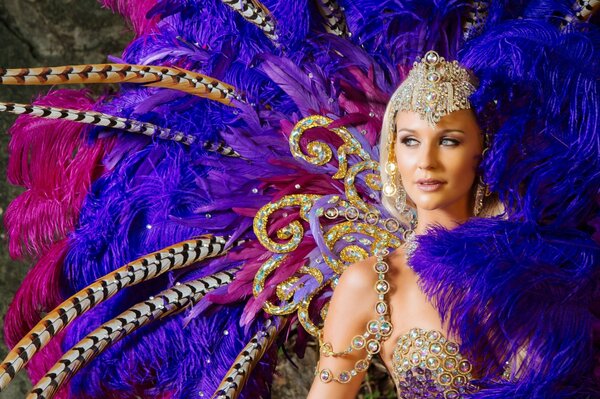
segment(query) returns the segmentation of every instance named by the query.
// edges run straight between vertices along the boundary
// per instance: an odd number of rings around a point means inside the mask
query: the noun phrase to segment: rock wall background
[[[108,54],[118,55],[132,36],[120,16],[100,7],[96,0],[0,0],[0,67],[27,67],[105,62]],[[282,354],[275,381],[273,398],[306,398],[317,356],[313,347],[302,360],[291,354],[293,364]],[[30,265],[26,262],[16,262],[8,257],[5,232],[0,230],[0,317],[3,321],[7,307]],[[10,185],[6,180],[7,151],[8,137],[6,132],[16,117],[0,113],[0,216],[4,212],[9,202],[20,192],[19,188]],[[8,101],[29,103],[35,96],[48,91],[48,87],[30,87],[0,86],[0,101]],[[22,371],[5,392],[0,392],[0,399],[24,398],[31,385]],[[366,382],[361,398],[383,398],[377,386],[389,384],[379,371]],[[0,359],[7,354],[2,331],[0,331]],[[291,347],[288,353],[294,353]]]

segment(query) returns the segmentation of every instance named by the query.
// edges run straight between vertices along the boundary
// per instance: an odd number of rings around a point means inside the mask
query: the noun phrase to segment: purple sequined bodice
[[[414,328],[400,338],[392,357],[393,374],[398,390],[399,398],[406,399],[458,399],[463,398],[464,394],[475,391],[476,387],[471,384],[472,377],[471,373],[472,367],[471,363],[460,355],[458,344],[448,340],[438,331],[430,331]]]

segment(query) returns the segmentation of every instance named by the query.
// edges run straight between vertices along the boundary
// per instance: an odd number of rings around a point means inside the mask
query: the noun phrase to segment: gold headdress
[[[476,85],[475,79],[469,71],[459,65],[456,61],[448,62],[435,51],[428,51],[422,59],[416,59],[408,76],[392,99],[392,105],[393,115],[397,111],[413,111],[419,114],[425,120],[432,125],[437,124],[442,117],[454,111],[471,108],[468,98],[475,91]]]

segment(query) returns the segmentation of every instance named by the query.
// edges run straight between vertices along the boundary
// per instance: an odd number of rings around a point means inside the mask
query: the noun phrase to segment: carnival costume
[[[7,314],[5,331],[11,351],[0,367],[0,390],[27,364],[30,377],[37,382],[29,397],[118,398],[268,397],[276,358],[276,339],[297,326],[300,349],[308,334],[318,338],[332,290],[346,266],[375,253],[379,302],[365,332],[350,344],[350,350],[366,348],[371,357],[346,372],[319,370],[320,380],[343,384],[366,367],[392,329],[387,318],[385,254],[410,240],[410,265],[461,347],[430,331],[412,330],[396,345],[393,374],[403,397],[536,398],[600,398],[596,375],[599,303],[598,268],[600,233],[600,33],[593,12],[596,2],[535,1],[498,3],[453,1],[189,1],[178,0],[108,1],[103,3],[127,15],[138,36],[112,64],[0,70],[1,84],[123,83],[119,92],[94,100],[87,91],[56,90],[32,105],[0,103],[0,110],[42,118],[20,117],[11,131],[9,179],[27,189],[5,212],[12,255],[36,260]],[[500,216],[474,218],[450,231],[438,228],[412,242],[413,213],[400,203],[398,214],[383,205],[382,189],[392,196],[399,187],[379,178],[379,136],[387,102],[397,86],[425,63],[454,62],[474,76],[462,79],[488,145],[481,166],[481,178],[505,208]],[[411,109],[420,109],[432,124],[441,116],[408,98]],[[321,354],[341,355],[323,341]]]

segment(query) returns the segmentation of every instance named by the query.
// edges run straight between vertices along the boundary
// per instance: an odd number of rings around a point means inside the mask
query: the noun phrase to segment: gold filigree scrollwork
[[[309,275],[315,279],[320,286],[323,282],[324,276],[318,269],[303,266],[298,270],[299,276],[297,275],[290,278],[277,285],[276,290],[277,296],[284,304],[276,305],[269,301],[265,301],[263,308],[267,313],[280,316],[290,314],[298,309],[300,303],[290,302],[286,302],[291,300],[296,290],[300,289],[302,286],[300,282],[301,275]],[[275,254],[260,267],[254,278],[253,285],[253,295],[257,298],[264,289],[266,281],[270,274],[278,268],[286,259],[288,255]]]
[[[334,245],[341,239],[352,234],[358,234],[369,238],[369,251],[357,245],[350,245],[345,247],[342,252],[347,259],[333,259],[330,257],[323,257],[326,262],[336,273],[340,274],[346,269],[346,263],[354,263],[367,257],[369,253],[374,253],[376,248],[381,247],[396,248],[400,246],[401,242],[395,235],[388,231],[373,224],[351,221],[346,221],[332,227],[324,236],[326,244],[328,248],[334,248]],[[350,248],[347,252],[345,248]]]
[[[345,190],[348,201],[354,206],[365,212],[379,213],[379,211],[369,205],[359,197],[355,185],[355,179],[358,174],[359,173],[365,170],[373,170],[377,171],[379,167],[378,163],[371,160],[358,163],[352,166],[346,175],[344,181]]]
[[[315,337],[318,337],[320,332],[320,328],[311,320],[309,311],[310,305],[314,297],[326,287],[330,284],[331,280],[330,278],[325,284],[323,284],[317,289],[308,297],[301,301],[298,307],[298,321],[308,333]]]
[[[296,249],[302,240],[304,233],[304,229],[298,220],[293,221],[288,225],[278,230],[276,234],[278,238],[283,240],[289,239],[286,243],[281,243],[274,241],[269,237],[267,228],[270,215],[279,210],[288,207],[300,206],[300,217],[307,221],[307,214],[310,210],[315,200],[319,198],[319,195],[312,195],[296,194],[286,196],[276,202],[265,204],[257,213],[253,221],[253,226],[254,232],[260,242],[265,248],[274,253],[288,253]]]
[[[327,163],[331,160],[333,153],[328,143],[316,141],[312,141],[307,144],[307,149],[308,155],[303,152],[300,145],[300,140],[302,136],[307,130],[317,127],[327,127],[333,120],[327,117],[320,115],[314,115],[301,119],[295,126],[291,133],[289,140],[290,148],[293,155],[298,158],[315,165],[321,166]],[[364,160],[369,160],[370,156],[362,147],[359,143],[345,127],[329,129],[341,138],[344,144],[337,149],[340,169],[333,178],[340,179],[344,178],[347,165],[347,155],[352,154],[357,155]]]

